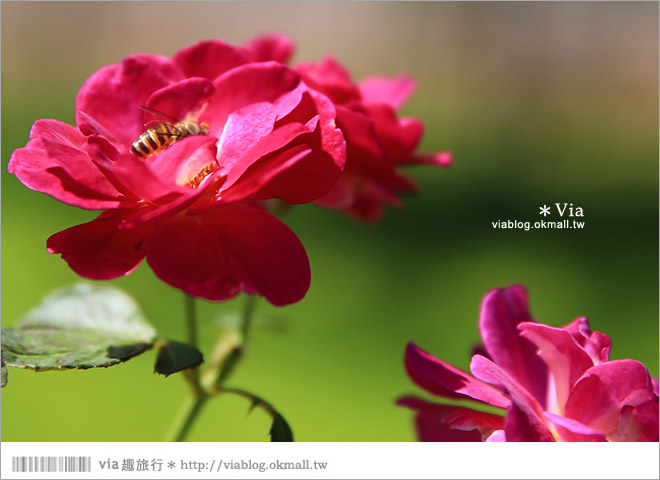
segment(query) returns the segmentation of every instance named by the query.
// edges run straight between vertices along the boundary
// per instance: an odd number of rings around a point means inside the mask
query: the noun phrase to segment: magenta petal
[[[65,169],[58,165],[53,164],[49,154],[40,146],[41,142],[37,141],[30,141],[26,147],[15,150],[10,159],[8,167],[9,172],[16,175],[24,185],[31,189],[45,193],[65,203],[87,209],[93,210],[111,208],[116,208],[122,204],[119,200],[102,196],[76,181]]]
[[[523,286],[512,286],[507,288],[493,289],[487,293],[481,303],[479,326],[484,346],[493,361],[516,380],[516,382],[534,396],[541,406],[545,408],[548,373],[548,369],[543,361],[536,353],[536,346],[528,340],[520,336],[517,327],[519,323],[533,321],[528,309],[528,300],[527,293]]]
[[[62,258],[69,264],[70,268],[83,277],[95,280],[107,280],[131,273],[139,264],[144,256],[146,243],[149,233],[148,229],[129,229],[121,227],[122,221],[128,212],[123,210],[110,210],[103,213],[96,219],[90,222],[72,227],[51,236],[46,243],[49,253],[62,254]]]
[[[591,332],[586,317],[579,317],[569,324],[562,328],[568,331],[576,341],[592,359],[594,365],[608,361],[611,347],[611,339],[606,335],[600,332]]]
[[[504,417],[459,406],[434,404],[413,396],[408,396],[398,400],[397,405],[409,408],[416,412],[415,422],[419,440],[425,442],[479,442],[498,428],[502,428],[504,421]]]
[[[429,392],[443,397],[464,399],[467,397],[502,408],[507,408],[511,402],[498,391],[489,385],[483,383],[466,373],[440,360],[419,348],[414,343],[409,343],[406,348],[405,359],[405,365],[409,376],[414,382]]]
[[[331,56],[326,56],[322,61],[317,63],[309,62],[302,62],[295,66],[296,71],[300,73],[306,84],[330,97],[335,104],[339,104],[355,100],[359,100],[361,96],[359,89],[354,85],[348,71]]]
[[[193,116],[192,120],[196,120],[203,105],[213,93],[214,89],[213,85],[210,81],[203,78],[190,78],[169,85],[154,92],[149,98],[144,106],[146,106],[156,111],[164,113],[170,116],[171,118],[154,115],[148,112],[144,112],[144,123],[148,125],[150,120],[155,120],[164,121],[168,123],[175,123],[174,119],[180,121],[187,120],[189,115]]]
[[[24,147],[15,151],[9,162],[8,171],[15,174],[29,188],[49,194],[61,201],[87,209],[115,208],[121,205],[123,200],[122,195],[94,163],[87,153],[80,148],[85,139],[75,128],[54,120],[38,120],[31,131],[32,140]]]
[[[209,136],[201,135],[196,135],[181,139],[157,155],[150,157],[144,162],[148,168],[150,175],[158,179],[161,185],[165,185],[172,191],[184,194],[193,192],[183,187],[199,176],[204,169],[209,173],[217,169],[215,139]],[[163,191],[156,188],[147,198],[159,198]],[[139,168],[139,163],[133,166]],[[143,174],[137,178],[144,178]],[[143,163],[140,159],[135,161]]]
[[[271,35],[261,35],[249,41],[244,48],[255,60],[260,62],[273,61],[286,64],[293,53],[295,47],[292,39],[286,35],[276,34]]]
[[[504,431],[507,442],[551,442],[555,440],[549,429],[532,414],[514,403],[509,409],[506,416]]]
[[[204,120],[211,125],[224,125],[229,115],[249,105],[262,102],[276,103],[281,97],[289,94],[296,95],[296,88],[300,82],[300,77],[290,68],[274,62],[265,62],[245,65],[232,69],[214,80],[215,93],[210,99],[204,113]]]
[[[502,390],[512,403],[507,414],[505,429],[507,441],[553,441],[554,439],[543,416],[543,410],[535,398],[503,369],[488,359],[480,355],[474,355],[470,365],[471,372],[479,379],[496,386]]]
[[[295,234],[284,224],[270,215],[258,209],[238,204],[218,208],[195,215],[181,214],[163,223],[154,234],[148,248],[147,259],[155,274],[163,281],[191,295],[212,300],[227,300],[242,291],[251,294],[258,293],[274,305],[281,306],[299,301],[305,294],[310,284],[310,269],[306,252]]]
[[[107,137],[119,152],[127,152],[129,147],[145,129],[143,123],[143,111],[138,107],[145,106],[148,98],[153,92],[183,78],[179,69],[167,57],[143,54],[126,57],[121,64],[113,64],[100,69],[87,79],[81,88],[76,99],[76,121],[82,133],[86,135],[97,133]]]
[[[603,442],[607,441],[606,437],[600,432],[592,429],[575,420],[546,412],[545,415],[548,420],[554,425],[559,437],[559,441],[568,442]]]
[[[492,434],[485,439],[485,442],[507,442],[505,430],[495,430]]]
[[[262,187],[280,171],[285,165],[277,160],[287,161],[292,155],[286,155],[287,151],[281,152],[297,138],[302,135],[309,134],[309,130],[303,124],[288,124],[275,130],[270,134],[262,138],[243,152],[235,152],[236,154],[243,153],[239,156],[223,159],[223,152],[219,161],[221,174],[228,178],[222,189],[228,190],[236,184],[236,188],[245,189],[245,182],[249,178],[250,188],[250,195]],[[301,145],[300,148],[306,151],[311,151],[310,147]],[[225,191],[223,195],[225,199],[229,198],[229,192]],[[299,149],[293,154],[299,154]],[[276,155],[283,152],[283,156]]]
[[[626,437],[641,435],[644,426],[635,422],[632,414],[627,418],[622,414],[625,407],[635,407],[650,401],[657,402],[657,397],[653,392],[653,386],[647,370],[642,363],[632,360],[616,360],[594,366],[587,371],[574,387],[566,403],[565,416],[576,420],[590,427],[604,432],[607,436]]]
[[[187,77],[202,77],[212,81],[216,78],[229,70],[250,62],[251,60],[247,54],[236,47],[223,42],[219,40],[209,40],[200,42],[196,44],[178,51],[173,58],[174,63],[184,72]]]
[[[279,148],[291,140],[290,136],[283,137],[281,143],[278,139],[283,130],[279,131],[277,135],[266,139],[260,147],[261,154],[258,156],[245,154],[250,150],[261,140],[273,131],[277,114],[272,104],[267,102],[261,102],[246,106],[230,114],[224,126],[218,147],[219,153],[218,159],[223,171],[228,172],[228,183],[233,183],[237,171],[244,171],[249,164],[238,166],[239,162],[244,162],[248,158],[255,159],[268,152]]]
[[[562,412],[571,390],[574,385],[587,369],[593,366],[592,360],[582,347],[577,343],[572,335],[566,330],[536,323],[525,322],[518,325],[521,336],[531,341],[538,349],[538,354],[546,364],[554,380],[556,399],[556,405],[547,405],[548,409]]]
[[[392,78],[376,75],[368,77],[360,83],[359,87],[364,103],[384,103],[389,105],[397,111],[406,101],[416,88],[416,83],[415,79],[407,75],[402,75]]]

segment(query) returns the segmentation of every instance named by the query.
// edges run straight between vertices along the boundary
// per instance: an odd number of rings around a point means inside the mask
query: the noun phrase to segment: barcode
[[[66,457],[44,456],[21,456],[17,457],[12,457],[12,472],[91,472],[91,457],[76,456]]]

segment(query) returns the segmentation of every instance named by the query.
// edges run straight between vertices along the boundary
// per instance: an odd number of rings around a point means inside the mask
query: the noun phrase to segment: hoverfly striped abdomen
[[[160,123],[154,127],[150,128],[140,135],[138,139],[131,146],[131,152],[139,157],[146,158],[159,153],[177,141],[185,137],[192,135],[208,135],[208,126],[205,122],[198,125],[196,123],[186,121],[173,124],[165,122]],[[140,107],[153,113],[159,113],[144,107]]]

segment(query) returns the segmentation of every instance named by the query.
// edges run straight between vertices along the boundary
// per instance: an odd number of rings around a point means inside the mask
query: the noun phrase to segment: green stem
[[[197,336],[197,332],[196,309],[195,298],[186,294],[184,294],[187,339],[189,344],[197,349],[198,341]]]
[[[242,343],[244,347],[247,344],[253,320],[256,303],[258,297],[255,295],[249,295],[246,300],[245,308],[243,314],[240,330],[242,337]]]
[[[244,354],[250,335],[257,299],[257,295],[249,295],[247,297],[239,329],[240,333],[240,343],[234,347],[225,358],[220,367],[215,370],[212,381],[209,384],[215,387],[220,387],[233,372]]]
[[[200,384],[198,368],[183,371],[184,378],[190,386],[191,393],[182,406],[180,412],[175,420],[167,437],[169,441],[184,441],[184,440],[202,408],[208,396]],[[197,349],[198,348],[197,329],[197,320],[195,298],[184,294],[184,302],[186,331],[188,344]]]
[[[191,393],[182,406],[167,437],[168,441],[184,441],[209,396],[209,393],[218,393],[213,391],[209,392],[201,385],[198,369],[190,369],[183,372],[184,376],[190,387]],[[247,297],[240,325],[241,343],[232,350],[221,366],[216,370],[214,379],[210,384],[212,389],[217,389],[229,376],[242,356],[245,346],[250,335],[257,298],[254,294]],[[185,295],[185,307],[186,329],[188,343],[193,347],[198,348],[196,311],[195,298]]]
[[[180,442],[184,441],[202,408],[208,398],[208,394],[202,393],[202,395],[192,394],[187,397],[166,438],[166,441],[173,442]]]

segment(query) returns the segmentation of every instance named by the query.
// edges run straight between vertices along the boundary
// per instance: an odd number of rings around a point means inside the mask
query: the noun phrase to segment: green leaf
[[[156,331],[147,321],[134,300],[126,294],[114,288],[83,284],[79,284],[73,287],[57,291],[44,299],[42,303],[19,320],[15,328],[2,328],[2,354],[4,362],[9,366],[34,369],[38,371],[60,369],[82,369],[111,366],[127,360],[153,347]]]
[[[168,341],[158,345],[159,351],[154,370],[157,373],[167,376],[177,372],[199,366],[203,361],[203,356],[201,352],[195,348],[184,343],[173,341]]]
[[[1,362],[1,382],[0,387],[3,387],[7,385],[8,381],[8,370],[4,361],[3,359]]]
[[[290,427],[288,423],[280,413],[274,410],[272,412],[273,422],[269,433],[271,437],[271,442],[292,442],[294,441],[292,429]]]

